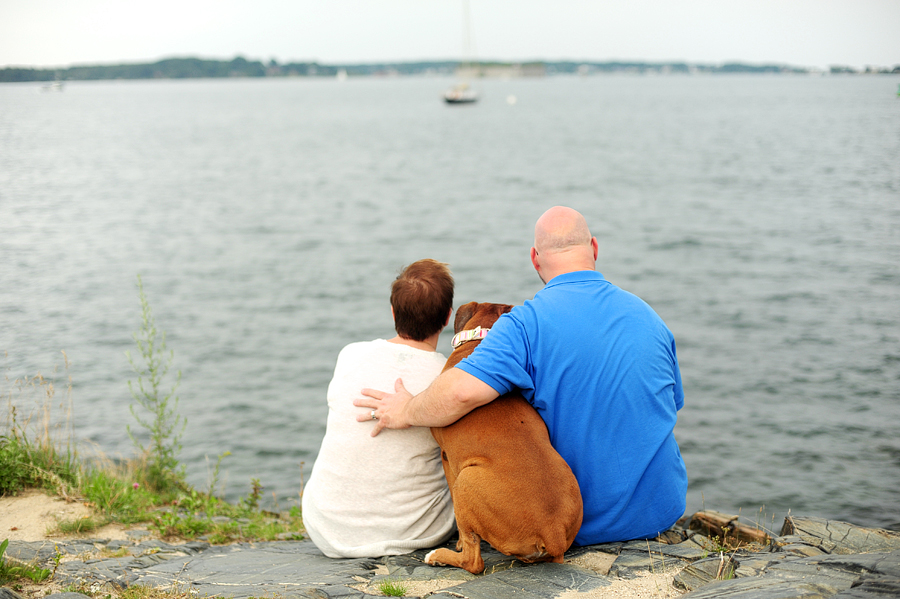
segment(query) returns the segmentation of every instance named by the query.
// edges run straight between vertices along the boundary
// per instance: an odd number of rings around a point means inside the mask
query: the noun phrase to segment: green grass
[[[65,497],[82,499],[96,511],[91,517],[58,522],[58,532],[66,534],[86,533],[112,522],[125,525],[144,524],[163,537],[175,537],[190,540],[204,535],[214,544],[251,540],[272,540],[279,538],[303,539],[303,525],[299,508],[295,506],[286,513],[267,512],[260,508],[264,488],[258,480],[251,480],[247,495],[233,505],[214,495],[221,461],[229,455],[227,451],[218,457],[207,492],[199,491],[184,483],[173,489],[158,490],[147,480],[148,464],[145,453],[128,460],[113,461],[101,454],[82,459],[72,448],[74,444],[68,439],[59,442],[53,437],[54,428],[45,424],[53,420],[50,413],[54,404],[54,385],[50,379],[38,375],[31,378],[7,382],[8,412],[4,435],[0,436],[0,495],[14,495],[28,488],[39,488]],[[24,418],[20,417],[19,406],[35,402],[35,395],[40,405]]]
[[[399,579],[393,579],[387,578],[378,583],[378,588],[381,593],[387,596],[400,597],[405,596],[409,589],[409,585],[403,582]]]
[[[34,376],[11,380],[6,376],[7,390],[5,394],[8,406],[5,425],[0,436],[0,495],[14,494],[25,488],[42,488],[67,497],[77,485],[79,466],[69,433],[64,443],[58,440],[59,436],[68,432],[71,419],[71,381],[68,381],[66,394],[59,406],[68,412],[63,419],[55,418],[52,407],[56,401],[56,387],[52,381],[39,373]]]
[[[97,518],[89,515],[84,517],[68,520],[59,520],[57,523],[57,528],[60,533],[67,534],[79,534],[91,532],[105,525],[106,521],[102,518]]]
[[[258,479],[251,479],[248,494],[233,505],[216,496],[221,463],[230,453],[226,450],[219,455],[205,492],[193,488],[186,482],[184,466],[177,461],[185,420],[175,412],[179,399],[173,395],[179,382],[165,382],[173,354],[165,345],[165,332],[157,331],[139,278],[138,287],[142,311],[142,327],[134,336],[140,360],[129,359],[137,377],[137,385],[129,385],[133,396],[132,413],[151,440],[146,445],[128,428],[139,454],[129,459],[113,460],[97,452],[87,457],[78,455],[72,423],[72,385],[67,357],[63,375],[55,368],[52,375],[15,378],[5,375],[6,389],[0,389],[0,401],[6,400],[5,422],[0,422],[0,495],[14,495],[26,489],[39,488],[68,499],[79,499],[93,508],[91,516],[57,522],[58,532],[70,535],[88,533],[111,522],[128,526],[139,524],[156,531],[161,537],[189,540],[202,536],[213,544],[282,538],[302,540],[304,530],[299,506],[281,514],[261,509],[264,486]],[[52,579],[56,571],[10,561],[3,556],[9,540],[0,543],[0,584],[30,581],[37,584]],[[132,587],[115,595],[122,599],[176,599],[190,596],[185,592]],[[65,389],[60,399],[57,388]],[[161,392],[164,385],[171,391]]]

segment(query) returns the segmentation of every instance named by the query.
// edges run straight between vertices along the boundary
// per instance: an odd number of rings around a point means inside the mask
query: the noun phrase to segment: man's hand
[[[372,436],[377,436],[383,428],[404,429],[412,426],[435,427],[448,426],[472,410],[493,400],[498,397],[498,392],[474,376],[456,368],[452,368],[439,375],[425,391],[413,397],[406,389],[400,379],[396,380],[394,394],[365,388],[360,392],[366,397],[354,400],[354,406],[371,409],[355,418],[361,423],[374,418],[378,420],[372,432]]]
[[[395,383],[395,393],[392,394],[368,388],[362,389],[361,393],[366,397],[354,400],[354,406],[372,409],[367,412],[357,416],[357,422],[363,422],[374,419],[377,421],[371,433],[373,437],[377,436],[383,428],[394,429],[408,428],[410,424],[404,417],[404,409],[413,396],[403,385],[402,381],[399,377]]]

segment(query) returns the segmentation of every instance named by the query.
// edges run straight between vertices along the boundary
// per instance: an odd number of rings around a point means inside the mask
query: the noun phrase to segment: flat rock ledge
[[[446,599],[474,599],[508,597],[527,599],[586,596],[603,597],[603,589],[618,579],[636,578],[650,573],[675,572],[674,589],[664,589],[668,597],[682,592],[685,599],[716,597],[778,599],[805,598],[867,598],[900,597],[900,533],[816,518],[787,517],[780,535],[729,553],[716,553],[709,529],[698,530],[693,518],[687,519],[657,539],[574,548],[566,553],[566,564],[522,564],[483,545],[486,570],[477,576],[456,568],[432,567],[424,564],[425,550],[402,556],[367,559],[330,559],[321,554],[311,541],[281,541],[212,546],[202,541],[179,544],[136,538],[124,542],[94,539],[60,542],[9,542],[7,557],[52,568],[58,552],[65,556],[54,575],[59,583],[99,590],[110,585],[120,588],[137,585],[188,590],[194,596],[316,598],[361,598],[381,594],[377,589],[381,580],[388,579],[428,589],[415,595]],[[78,593],[57,593],[53,599],[83,599]],[[0,589],[0,599],[14,599],[17,595],[10,589]]]

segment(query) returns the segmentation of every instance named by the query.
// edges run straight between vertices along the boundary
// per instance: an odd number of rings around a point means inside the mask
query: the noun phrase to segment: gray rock
[[[661,559],[666,559],[671,558],[681,560],[685,562],[693,562],[709,556],[709,551],[705,545],[697,542],[693,536],[678,544],[655,544],[651,541],[649,549],[652,555],[657,556]],[[645,542],[644,549],[648,549]]]
[[[646,552],[642,553],[635,551],[623,551],[617,558],[610,568],[608,575],[625,579],[632,579],[646,572],[651,571],[653,567],[661,567],[659,559],[654,559],[651,555]]]
[[[673,583],[676,588],[689,591],[698,589],[714,582],[719,568],[720,562],[719,558],[707,558],[698,561],[685,567],[673,578]]]
[[[796,535],[801,537],[819,539],[830,542],[822,547],[829,553],[848,554],[879,552],[889,552],[900,548],[900,533],[888,530],[859,527],[845,522],[815,518],[787,516],[780,535]]]
[[[633,541],[621,545],[619,555],[609,570],[609,575],[627,579],[635,578],[645,573],[686,566],[692,562],[708,557],[709,551],[703,546],[692,539],[688,539],[678,544],[670,544],[660,543],[654,540]]]
[[[900,577],[900,549],[889,553],[878,553],[851,555],[833,555],[816,558],[808,558],[801,560],[831,570],[844,572],[846,575],[859,577],[869,574],[874,574],[887,576]]]
[[[825,597],[864,597],[873,598],[884,589],[890,597],[896,581],[900,579],[900,550],[889,553],[877,553],[853,555],[827,555],[819,557],[800,557],[789,555],[782,559],[773,559],[752,576],[745,577],[740,559],[733,580],[715,581],[706,559],[691,565],[676,576],[676,585],[680,588],[697,589],[683,596],[690,599],[713,597],[768,599],[777,599]],[[757,554],[752,558],[763,562],[762,554]]]
[[[60,563],[55,577],[60,583],[107,583],[122,588],[137,584],[157,587],[186,589],[199,596],[224,596],[236,599],[274,595],[290,598],[364,599],[370,596],[354,587],[364,584],[369,589],[384,577],[412,581],[443,579],[455,584],[431,596],[475,599],[511,596],[527,599],[551,599],[570,589],[585,591],[609,585],[614,578],[626,578],[683,564],[685,568],[675,577],[675,585],[688,591],[686,599],[712,597],[777,599],[827,597],[859,599],[900,595],[900,549],[862,553],[852,549],[890,546],[899,534],[810,518],[795,518],[764,551],[739,550],[725,556],[734,567],[730,580],[715,580],[722,558],[709,550],[703,536],[678,531],[660,540],[605,544],[571,549],[566,558],[578,558],[583,567],[572,564],[524,564],[483,545],[486,572],[477,576],[459,569],[427,566],[423,559],[428,550],[377,559],[327,559],[309,540],[264,542],[212,547],[201,541],[177,545],[144,538],[140,543],[92,539],[54,543],[10,542],[10,556],[48,568],[58,553],[78,555],[104,548],[113,551],[127,549],[130,555]],[[0,594],[0,599],[22,599],[14,596]]]
[[[483,576],[471,581],[433,593],[430,597],[437,598],[497,599],[499,597],[515,597],[519,599],[552,599],[567,590],[588,591],[604,586],[609,586],[612,582],[583,568],[564,564],[540,563],[526,567],[510,569],[490,576]]]
[[[14,559],[21,562],[28,563],[46,563],[52,560],[57,554],[57,544],[46,541],[31,542],[10,540],[4,553],[5,557]],[[66,545],[60,545],[60,551],[68,553]]]
[[[832,553],[837,545],[830,541],[822,538],[792,534],[775,538],[772,542],[773,546],[784,548],[802,545],[808,546],[819,550],[818,554],[827,553]],[[783,550],[789,551],[788,548]]]
[[[682,599],[823,599],[833,596],[834,591],[826,588],[822,588],[812,583],[762,578],[738,578],[707,585],[699,590],[682,595]]]
[[[835,599],[877,599],[887,597],[900,597],[900,578],[883,576],[864,576],[853,584],[851,588],[834,595]]]
[[[789,544],[782,546],[782,551],[796,555],[809,557],[821,555],[828,553],[819,548],[811,545],[798,543],[799,544]]]
[[[850,587],[855,580],[859,577],[859,573],[851,573],[839,568],[822,567],[821,558],[798,558],[791,560],[786,560],[772,564],[764,571],[765,579],[779,579],[796,583],[812,584],[821,589],[826,590],[831,594]]]
[[[81,593],[73,592],[61,592],[59,593],[54,593],[47,596],[43,599],[90,599],[89,596],[85,595]]]
[[[759,576],[763,575],[768,567],[778,562],[786,560],[795,559],[796,556],[788,553],[776,552],[755,552],[751,553],[740,553],[735,556],[735,560],[738,566],[734,576],[741,577],[746,577]]]
[[[201,554],[202,559],[192,557],[172,559],[151,566],[138,573],[137,583],[155,586],[160,584],[188,586],[201,596],[212,595],[228,596],[236,599],[274,594],[294,594],[308,597],[310,589],[315,589],[328,597],[363,595],[346,587],[359,581],[353,577],[374,569],[378,561],[371,559],[334,560],[324,556],[309,541],[248,544],[208,549]]]
[[[22,596],[12,589],[5,587],[0,587],[0,599],[24,599]]]

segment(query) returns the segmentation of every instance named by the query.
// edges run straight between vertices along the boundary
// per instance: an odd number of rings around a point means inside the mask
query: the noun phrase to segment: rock
[[[854,583],[850,589],[841,592],[834,596],[837,599],[875,599],[887,597],[900,597],[900,578],[887,576],[864,576]]]
[[[900,550],[889,553],[876,553],[852,555],[827,555],[819,557],[804,557],[788,556],[783,559],[773,559],[757,573],[746,578],[739,560],[734,579],[728,580],[710,580],[709,567],[702,567],[707,560],[696,563],[682,571],[676,578],[676,587],[698,589],[683,596],[686,599],[700,599],[723,597],[730,599],[777,599],[827,597],[865,597],[874,599],[883,588],[889,594],[881,596],[898,596],[893,594],[900,576]],[[703,572],[707,576],[697,575],[697,571]]]
[[[689,591],[701,588],[715,581],[719,564],[717,559],[709,558],[697,562],[686,567],[674,577],[673,583],[675,587],[684,590]]]
[[[430,597],[443,599],[464,597],[468,599],[495,599],[499,597],[515,597],[519,599],[552,599],[567,590],[587,591],[610,585],[611,582],[583,568],[566,564],[540,563],[525,567],[509,569],[489,576],[481,576],[471,581],[433,593]]]
[[[794,554],[808,557],[827,554],[826,552],[816,547],[800,543],[802,544],[790,544],[782,546],[782,551]]]
[[[900,536],[892,531],[864,528],[841,522],[795,517],[786,522],[782,534],[766,546],[756,544],[723,554],[712,551],[712,541],[693,531],[675,530],[656,539],[573,548],[566,556],[569,563],[524,564],[483,545],[486,572],[477,576],[456,568],[431,567],[423,563],[427,550],[377,559],[332,559],[324,557],[309,540],[265,542],[215,546],[199,541],[177,545],[146,538],[139,543],[93,539],[48,543],[11,542],[7,550],[12,558],[51,567],[58,553],[86,557],[102,548],[121,556],[62,561],[56,570],[57,583],[110,584],[122,589],[136,584],[164,588],[178,587],[198,596],[224,596],[240,599],[273,595],[295,598],[365,599],[386,578],[415,584],[439,581],[427,595],[436,598],[475,599],[513,596],[524,599],[552,599],[568,591],[591,591],[611,584],[612,580],[633,578],[679,567],[674,586],[687,591],[685,599],[714,597],[776,599],[833,597],[855,599],[900,596],[900,547],[890,549]],[[0,594],[0,599],[22,599],[16,596]],[[80,596],[57,599],[84,599]]]
[[[683,595],[682,599],[822,599],[833,596],[834,591],[803,581],[791,581],[763,578],[742,578],[723,581],[708,585],[700,590]]]
[[[23,597],[12,589],[5,587],[0,587],[0,599],[24,599]]]
[[[782,537],[786,535],[795,535],[801,538],[810,538],[819,539],[829,542],[821,547],[828,553],[845,554],[876,552],[889,552],[900,548],[900,533],[888,530],[859,527],[845,522],[817,518],[788,516],[785,520],[781,533]]]
[[[125,536],[134,541],[136,541],[146,537],[150,536],[150,532],[145,530],[129,530],[125,531]]]
[[[10,541],[5,551],[5,557],[14,559],[20,562],[29,563],[34,562],[45,563],[55,557],[56,553],[53,543],[42,541],[31,542],[27,541],[14,541]]]

